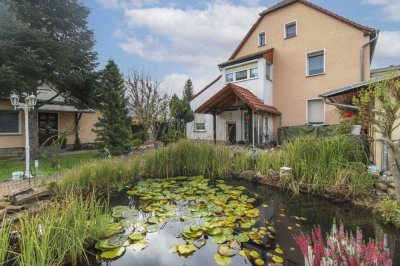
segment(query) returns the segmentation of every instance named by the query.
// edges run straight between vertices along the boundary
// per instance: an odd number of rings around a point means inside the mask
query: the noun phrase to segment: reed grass
[[[7,254],[8,256],[9,251],[9,247],[11,232],[11,223],[4,220],[0,226],[0,265],[5,265],[8,259]]]
[[[19,233],[18,242],[13,252],[16,256],[18,265],[26,265],[37,266],[45,265],[54,266],[63,265],[67,262],[73,265],[77,265],[78,261],[86,259],[85,251],[87,247],[87,243],[92,239],[98,239],[105,233],[108,222],[105,215],[107,204],[103,201],[95,199],[94,194],[84,199],[82,195],[78,196],[74,194],[69,194],[62,201],[53,203],[50,207],[43,211],[32,215],[26,213],[20,216],[17,228]]]

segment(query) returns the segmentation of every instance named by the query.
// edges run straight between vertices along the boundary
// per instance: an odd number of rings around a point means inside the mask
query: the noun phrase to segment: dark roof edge
[[[371,73],[379,73],[389,71],[400,70],[400,65],[390,65],[390,66],[374,69],[371,70]]]
[[[274,48],[272,48],[258,52],[245,56],[232,60],[227,61],[218,65],[218,67],[223,68],[228,66],[237,64],[251,60],[257,59],[263,56],[264,54],[274,50]]]
[[[229,60],[232,60],[237,54],[255,29],[261,21],[264,16],[275,11],[294,3],[298,2],[304,4],[336,19],[344,23],[354,27],[364,32],[365,35],[371,35],[372,39],[376,34],[376,30],[372,28],[367,27],[353,21],[337,14],[319,6],[308,1],[304,0],[285,0],[271,7],[264,11],[259,14],[260,16],[247,33],[230,57]]]
[[[205,87],[192,97],[190,101],[192,101],[194,99],[210,87],[218,81],[222,76],[223,75],[219,75],[218,77]]]

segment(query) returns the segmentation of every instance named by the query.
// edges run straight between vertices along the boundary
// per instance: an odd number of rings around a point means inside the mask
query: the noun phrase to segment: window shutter
[[[324,104],[322,99],[316,99],[314,100],[309,100],[308,103],[308,123],[313,124],[323,124],[324,122]]]

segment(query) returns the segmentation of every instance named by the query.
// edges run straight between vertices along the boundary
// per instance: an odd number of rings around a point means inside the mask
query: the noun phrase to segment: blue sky
[[[89,26],[94,30],[96,41],[96,50],[99,56],[100,68],[111,58],[115,60],[124,74],[128,73],[130,69],[144,70],[162,83],[169,93],[181,93],[185,81],[189,76],[193,81],[196,92],[215,78],[219,73],[216,65],[226,60],[258,17],[258,13],[279,1],[275,0],[177,0],[173,1],[163,0],[85,0],[85,4],[90,7]],[[381,67],[393,64],[400,64],[400,0],[312,0],[312,2],[359,23],[368,26],[381,30],[381,34],[372,67]]]

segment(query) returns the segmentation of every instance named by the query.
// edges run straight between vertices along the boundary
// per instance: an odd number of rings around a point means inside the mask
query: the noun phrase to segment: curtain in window
[[[309,75],[311,75],[320,74],[324,72],[324,54],[318,54],[316,55],[309,55],[308,57],[308,61]]]

